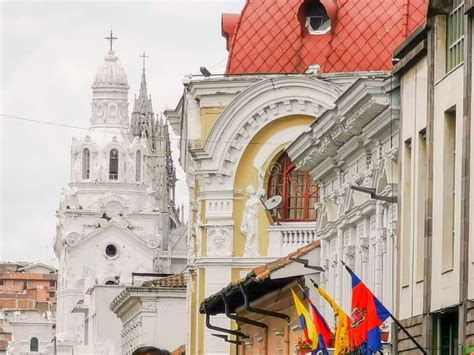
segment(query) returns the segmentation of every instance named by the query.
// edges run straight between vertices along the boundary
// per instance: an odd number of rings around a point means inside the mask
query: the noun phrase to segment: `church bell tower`
[[[132,285],[132,272],[169,273],[173,270],[172,264],[170,232],[181,224],[174,207],[175,170],[172,163],[168,128],[161,118],[155,118],[150,97],[147,92],[145,66],[143,70],[139,96],[135,100],[130,123],[128,107],[128,97],[129,87],[126,73],[113,49],[113,42],[116,38],[112,33],[107,38],[110,42],[109,50],[93,78],[90,127],[86,135],[80,139],[73,139],[71,150],[71,176],[68,187],[61,193],[54,247],[59,261],[57,332],[58,346],[67,353],[84,354],[99,353],[98,348],[108,348],[111,353],[118,353],[120,348],[120,320],[108,309],[109,302],[128,285]]]

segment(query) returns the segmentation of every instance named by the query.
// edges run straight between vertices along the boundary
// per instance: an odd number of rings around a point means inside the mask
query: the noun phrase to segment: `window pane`
[[[140,181],[141,177],[141,152],[139,151],[137,151],[136,156],[136,181]]]
[[[316,216],[314,205],[319,200],[319,189],[317,183],[311,179],[308,173],[296,170],[285,152],[270,168],[270,175],[268,179],[267,198],[277,195],[282,196],[283,201],[276,211],[271,212],[275,220],[315,220]]]
[[[38,352],[39,344],[38,338],[34,337],[30,339],[30,352]]]
[[[451,70],[463,62],[464,42],[464,0],[457,0],[459,1],[454,1],[450,12],[447,19],[447,33],[446,37],[447,41],[447,51],[446,55],[447,71]]]
[[[82,177],[84,179],[89,179],[90,175],[90,153],[89,149],[85,148],[83,151],[83,157],[82,168],[83,166]]]
[[[110,153],[109,172],[109,179],[112,180],[117,180],[118,178],[118,166],[119,154],[117,150],[116,149],[112,149]]]

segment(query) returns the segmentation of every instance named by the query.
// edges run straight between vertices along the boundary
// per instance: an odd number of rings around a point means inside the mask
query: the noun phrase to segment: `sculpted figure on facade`
[[[244,255],[246,257],[254,257],[260,255],[259,251],[257,230],[258,228],[258,209],[260,201],[256,193],[253,185],[249,185],[246,190],[248,199],[245,205],[243,218],[242,223],[240,228],[242,233],[246,236],[246,239]]]

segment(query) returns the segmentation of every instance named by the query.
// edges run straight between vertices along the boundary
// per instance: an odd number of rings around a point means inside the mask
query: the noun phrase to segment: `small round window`
[[[105,253],[107,257],[112,258],[116,258],[118,255],[118,249],[116,245],[112,244],[108,244],[105,249]]]

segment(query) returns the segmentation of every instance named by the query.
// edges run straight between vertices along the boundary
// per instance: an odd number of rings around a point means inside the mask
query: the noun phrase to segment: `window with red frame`
[[[317,217],[314,205],[319,199],[319,188],[317,183],[312,180],[307,172],[301,172],[295,169],[295,165],[291,161],[286,153],[283,153],[277,161],[271,166],[267,192],[267,198],[277,195],[282,196],[283,200],[279,207],[272,211],[273,218],[278,221],[314,221]]]

